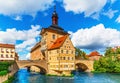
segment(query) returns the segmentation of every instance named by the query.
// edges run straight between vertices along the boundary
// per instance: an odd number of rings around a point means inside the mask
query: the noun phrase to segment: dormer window
[[[55,39],[55,35],[53,34],[52,38]]]

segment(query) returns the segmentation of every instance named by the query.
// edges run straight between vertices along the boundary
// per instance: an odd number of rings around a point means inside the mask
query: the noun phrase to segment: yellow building
[[[42,54],[40,49],[41,47],[41,42],[39,42],[31,49],[30,53],[31,53],[30,59],[33,60],[43,60],[45,58]]]
[[[75,49],[69,37],[69,33],[67,33],[64,29],[59,26],[58,25],[58,16],[56,12],[56,11],[55,9],[52,15],[52,25],[51,25],[47,28],[42,28],[41,32],[40,33],[41,37],[41,41],[40,41],[38,46],[37,44],[32,48],[31,53],[31,59],[34,60],[39,60],[37,59],[43,60],[43,59],[47,61],[48,65],[48,74],[52,74],[63,75],[61,74],[69,75],[73,69],[74,71],[75,69]]]
[[[7,60],[18,60],[19,57],[18,56],[16,52],[15,51],[15,45],[9,44],[4,44],[0,43],[0,61]]]

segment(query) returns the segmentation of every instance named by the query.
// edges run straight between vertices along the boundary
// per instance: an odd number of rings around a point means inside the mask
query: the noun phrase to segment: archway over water
[[[78,63],[74,66],[76,66],[76,70],[79,72],[84,72],[88,70],[89,69],[86,64],[82,63]]]
[[[41,74],[46,74],[47,72],[47,70],[37,65],[25,65],[23,66],[19,69],[23,68],[27,68],[28,71],[31,71],[31,67],[33,66],[39,68],[40,71],[38,72]]]

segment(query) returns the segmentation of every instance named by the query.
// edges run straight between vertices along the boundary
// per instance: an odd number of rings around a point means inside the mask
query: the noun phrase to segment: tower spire
[[[58,14],[56,12],[56,5],[54,5],[54,10],[52,16],[52,24],[54,25],[58,25]]]

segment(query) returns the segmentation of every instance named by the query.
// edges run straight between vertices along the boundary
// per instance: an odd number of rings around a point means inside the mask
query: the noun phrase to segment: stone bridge
[[[32,66],[34,66],[39,67],[44,73],[44,70],[47,74],[48,70],[48,66],[47,61],[43,60],[20,60],[15,62],[17,63],[17,64],[20,70],[20,68],[28,67],[28,68]],[[84,71],[89,71],[87,72],[93,71],[93,65],[94,61],[88,60],[75,60],[76,70],[79,68],[82,68],[86,70]]]
[[[93,67],[94,61],[90,60],[75,60],[75,64],[76,66],[83,65],[85,68],[86,66],[86,71],[89,71],[87,72],[92,71],[94,70]]]
[[[40,69],[46,71],[44,72],[48,72],[48,69],[47,64],[45,60],[18,60],[20,61],[16,61],[17,65],[18,65],[19,69],[21,68],[33,66],[39,67]]]

